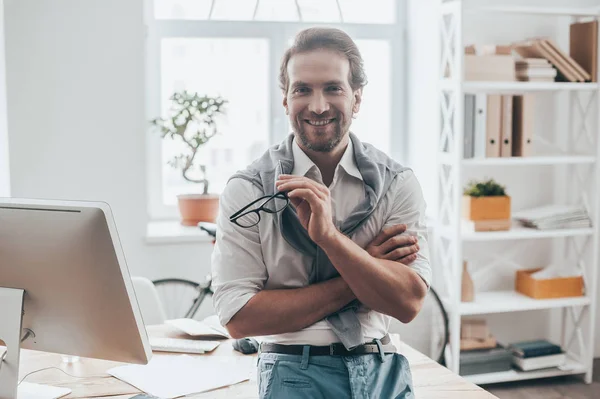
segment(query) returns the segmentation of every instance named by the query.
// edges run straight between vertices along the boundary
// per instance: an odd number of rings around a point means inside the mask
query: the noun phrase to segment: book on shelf
[[[494,348],[467,350],[460,351],[459,358],[459,375],[468,375],[508,371],[512,369],[512,352],[506,348],[499,344],[497,344]]]
[[[538,81],[553,82],[557,75],[557,71],[545,58],[527,58],[516,61],[516,76],[519,81]]]
[[[466,94],[464,104],[464,127],[463,154],[465,159],[493,157],[529,156],[533,154],[534,120],[534,96],[530,94],[519,96],[504,95]]]
[[[574,23],[570,25],[570,40],[569,55],[587,72],[591,75],[591,82],[597,82],[598,33],[598,20],[592,20],[594,21]]]
[[[517,356],[513,356],[513,364],[523,371],[530,371],[543,369],[555,367],[559,367],[565,363],[567,358],[565,353],[561,353],[557,354],[551,355],[526,358],[522,358]]]
[[[501,130],[500,153],[500,157],[512,157],[512,136],[513,114],[513,95],[501,95]]]
[[[557,70],[557,80],[561,81],[578,82],[583,82],[591,80],[592,76],[581,67],[574,59],[563,52],[551,39],[545,38],[534,38],[518,42],[513,44],[513,50],[523,58],[543,58],[550,62]]]
[[[512,141],[512,156],[524,157],[533,155],[534,121],[534,101],[535,97],[531,94],[524,94],[526,95],[516,96],[513,97],[513,118]]]
[[[528,209],[513,213],[513,218],[524,226],[541,230],[547,230],[571,228],[584,228],[591,227],[591,220],[587,211],[583,206],[555,205],[549,205]]]
[[[552,355],[562,353],[562,348],[558,345],[552,343],[544,339],[539,340],[532,340],[517,342],[508,345],[508,349],[516,356],[524,358],[536,357],[548,355]]]

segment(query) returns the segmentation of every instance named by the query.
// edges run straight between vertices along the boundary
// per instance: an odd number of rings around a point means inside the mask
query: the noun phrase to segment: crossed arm
[[[301,288],[273,290],[262,290],[255,295],[240,309],[226,326],[232,338],[277,334],[299,331],[323,319],[327,316],[335,312],[356,298],[354,292],[342,276],[323,282]],[[399,267],[409,269],[405,265],[415,260],[419,249],[413,237],[399,235],[406,230],[406,225],[396,225],[381,232],[367,248],[368,256],[374,256],[393,263],[395,268]]]
[[[288,177],[280,188],[288,192],[302,222],[315,242],[323,248],[340,273],[341,277],[302,288],[269,290],[248,287],[246,297],[235,297],[242,305],[234,306],[226,304],[234,298],[230,294],[216,295],[216,307],[221,300],[222,319],[232,336],[237,337],[275,334],[298,331],[319,321],[338,310],[356,298],[370,308],[392,316],[406,323],[417,314],[426,291],[426,286],[421,278],[413,269],[418,269],[420,264],[428,265],[426,247],[424,257],[414,236],[402,235],[407,227],[401,224],[409,220],[412,230],[421,227],[414,223],[423,211],[410,205],[422,201],[420,190],[415,178],[413,187],[417,193],[416,197],[399,203],[388,223],[393,225],[385,229],[364,249],[337,232],[333,225],[328,226],[323,222],[332,218],[326,212],[330,208],[327,187],[305,186],[314,181]],[[260,252],[260,243],[245,231],[241,241],[237,239],[228,245],[235,245],[251,257]],[[224,276],[228,286],[240,277],[236,274]],[[214,262],[213,266],[229,264],[220,255],[219,262]],[[253,275],[253,281],[258,282],[259,275]],[[225,245],[222,250],[214,252],[228,252]],[[320,197],[316,203],[312,194]],[[232,237],[228,235],[222,237],[226,241]],[[411,197],[404,192],[401,197]],[[427,280],[429,275],[421,273]],[[227,267],[221,272],[228,273]],[[223,228],[232,228],[228,224]],[[232,192],[240,193],[232,188]],[[240,204],[230,204],[234,207]],[[223,288],[224,293],[229,289]],[[321,221],[321,225],[314,223]]]

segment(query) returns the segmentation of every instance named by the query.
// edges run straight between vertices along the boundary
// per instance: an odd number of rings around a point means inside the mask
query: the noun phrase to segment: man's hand
[[[303,176],[284,175],[280,175],[276,184],[277,190],[286,192],[292,204],[296,209],[300,222],[307,231],[311,239],[318,245],[335,235],[337,230],[332,220],[331,200],[329,189],[325,186]]]
[[[400,262],[404,264],[408,264],[416,260],[419,249],[417,237],[402,235],[406,230],[407,226],[403,224],[399,224],[383,229],[365,249],[370,255],[376,258]]]

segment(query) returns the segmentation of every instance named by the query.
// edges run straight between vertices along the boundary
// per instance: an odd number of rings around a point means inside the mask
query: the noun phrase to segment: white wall
[[[439,97],[437,88],[440,47],[440,35],[438,26],[439,0],[409,0],[408,37],[409,111],[409,163],[414,169],[420,180],[427,199],[431,215],[435,215],[436,169],[436,146],[432,143],[437,143],[440,123]],[[528,17],[504,18],[488,15],[464,20],[463,41],[467,43],[505,43],[531,36],[547,35],[565,38],[564,20],[536,20],[543,23],[531,23]],[[527,185],[531,182],[543,181],[551,175],[548,169],[536,168],[529,170],[517,169],[498,172],[481,170],[465,175],[464,180],[487,173],[507,185],[509,193],[513,195],[513,210],[537,205],[556,192],[556,188],[550,184],[531,192]],[[497,336],[505,340],[534,338],[549,331],[558,331],[556,314],[524,314],[517,315],[499,315],[487,318]],[[480,5],[489,4],[541,5],[550,6],[596,6],[600,4],[598,0],[561,1],[557,0],[530,0],[526,2],[515,0],[478,0],[472,2]],[[513,270],[496,268],[493,278],[474,282],[486,288],[507,288],[512,285]],[[559,116],[555,120],[540,115],[537,133],[547,131],[550,136],[558,136],[565,120]],[[550,252],[548,243],[534,246],[525,259],[518,259],[526,265],[534,266],[547,260],[545,254]],[[465,258],[476,257],[475,251],[484,249],[471,247],[465,250]],[[559,107],[561,99],[549,99],[544,106]],[[596,324],[596,336],[600,336],[600,309],[597,309]],[[600,338],[597,338],[595,350],[596,356],[600,356]],[[502,245],[493,245],[489,248],[496,251],[503,250]],[[569,44],[563,40],[558,43],[563,48]],[[517,330],[506,326],[523,326]],[[559,22],[563,22],[562,29]]]
[[[147,220],[146,207],[144,83],[144,33],[142,0],[127,1],[113,0],[20,0],[5,2],[6,58],[11,195],[22,197],[105,200],[112,205],[131,273],[151,277],[182,276],[201,280],[209,270],[210,244],[192,244],[147,246],[144,241]],[[431,145],[436,139],[439,115],[437,107],[437,67],[438,41],[436,0],[410,0],[408,48],[409,72],[409,102],[410,164],[419,176],[426,195],[430,196],[435,187],[435,148]],[[0,190],[7,179],[6,166],[7,160],[2,151],[6,143],[6,130],[2,128],[2,91],[0,83]],[[408,326],[402,335],[408,340],[423,336],[422,329]],[[499,32],[505,28],[488,22],[471,27]],[[509,321],[521,325],[532,324],[523,316]],[[492,322],[502,326],[508,320],[501,315]],[[600,340],[596,346],[596,354],[600,356]],[[535,335],[535,327],[526,334]],[[547,328],[544,323],[536,328]],[[2,65],[0,51],[0,77]]]
[[[145,158],[146,124],[144,110],[144,33],[142,0],[127,1],[115,0],[56,0],[50,1],[20,0],[7,2],[5,6],[6,40],[6,60],[8,91],[8,117],[10,137],[10,168],[13,197],[26,197],[101,200],[109,202],[113,210],[131,273],[151,277],[182,276],[201,280],[209,270],[210,244],[147,246],[144,241],[147,220]]]
[[[6,197],[10,196],[10,184],[9,161],[8,134],[7,125],[6,92],[5,67],[4,13],[3,0],[0,0],[0,197]]]

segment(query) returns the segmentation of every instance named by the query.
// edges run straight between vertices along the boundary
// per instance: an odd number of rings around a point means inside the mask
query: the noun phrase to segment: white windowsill
[[[167,244],[196,243],[212,243],[213,239],[211,236],[197,227],[184,226],[180,224],[180,220],[168,220],[166,221],[150,221],[147,226],[146,233],[146,243],[154,245]]]

